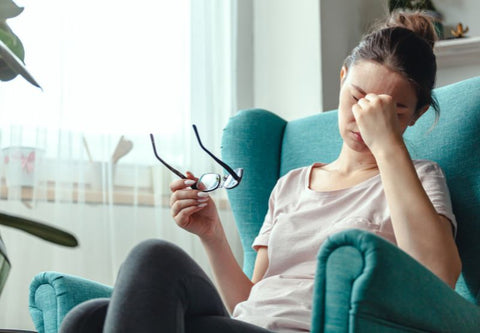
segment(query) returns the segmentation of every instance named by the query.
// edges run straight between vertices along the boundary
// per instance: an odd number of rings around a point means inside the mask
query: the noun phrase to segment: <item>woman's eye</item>
[[[359,98],[358,98],[353,95],[352,96],[353,100],[357,101],[358,103]]]

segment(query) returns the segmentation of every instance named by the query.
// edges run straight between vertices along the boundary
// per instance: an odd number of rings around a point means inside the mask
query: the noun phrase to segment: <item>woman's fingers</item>
[[[190,187],[195,184],[198,180],[198,178],[194,176],[192,172],[187,171],[186,174],[187,178],[185,179],[179,179],[175,180],[170,183],[170,188],[171,192],[175,192],[175,191]]]
[[[195,225],[189,226],[193,221],[192,215],[200,211],[207,206],[210,199],[210,197],[208,193],[200,191],[192,187],[199,180],[190,172],[186,172],[187,179],[180,179],[173,181],[170,185],[170,189],[172,192],[170,199],[171,215],[179,226],[190,231],[195,233]]]
[[[362,110],[361,106],[358,104],[354,104],[352,107],[352,112],[356,120],[357,119],[359,118],[359,114]]]
[[[384,95],[368,94],[364,97],[359,99],[357,103],[355,105],[359,105],[361,109],[366,111],[370,110],[382,111],[388,109],[390,108],[388,106],[393,104],[393,99],[391,96],[383,94]]]
[[[192,221],[191,216],[205,208],[207,205],[208,198],[204,199],[189,199],[181,200],[174,202],[171,208],[171,214],[177,225],[183,228],[187,229],[189,225]]]
[[[176,218],[177,217],[182,216],[183,211],[192,207],[198,208],[202,208],[206,206],[208,199],[198,199],[194,198],[196,199],[186,199],[174,201],[172,205],[171,206],[171,213],[172,217]]]
[[[185,223],[185,221],[189,216],[205,207],[210,197],[207,193],[195,190],[189,189],[183,189],[174,191],[170,198],[171,214],[178,224],[181,225]],[[179,187],[186,186],[184,185],[178,184]]]
[[[196,181],[198,180],[198,178],[194,176],[194,174],[189,171],[186,171],[186,174],[187,178],[192,179]]]
[[[206,192],[202,192],[197,190],[187,189],[183,188],[185,189],[175,190],[170,197],[170,205],[172,206],[176,201],[188,199],[208,199],[206,200],[201,200],[201,202],[203,202],[207,201],[210,196]]]
[[[196,180],[190,179],[179,179],[170,183],[170,188],[171,192],[174,192],[180,190],[185,189],[192,186],[192,185],[196,183]]]
[[[177,225],[183,228],[186,227],[190,220],[189,217],[197,211],[201,209],[201,208],[194,206],[183,209],[175,216],[174,217],[175,222],[176,220]]]

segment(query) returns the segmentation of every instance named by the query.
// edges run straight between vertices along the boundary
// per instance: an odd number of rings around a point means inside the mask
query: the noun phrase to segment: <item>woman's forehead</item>
[[[379,94],[385,94],[404,99],[416,99],[416,94],[413,86],[410,81],[401,74],[388,68],[388,67],[372,61],[361,61],[351,66],[349,70],[348,69],[347,83],[352,87],[362,93],[366,94],[370,93]]]

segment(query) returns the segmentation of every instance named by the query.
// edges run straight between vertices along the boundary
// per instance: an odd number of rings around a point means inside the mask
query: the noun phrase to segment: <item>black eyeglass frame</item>
[[[211,157],[227,171],[229,175],[221,176],[220,174],[220,180],[215,188],[210,189],[203,192],[210,192],[215,190],[219,188],[225,181],[230,175],[237,183],[233,186],[224,188],[228,189],[232,189],[239,185],[243,175],[243,168],[239,168],[234,170],[224,162],[217,157],[206,148],[203,144],[200,138],[197,128],[194,123],[192,126],[198,142],[201,148]],[[161,158],[157,152],[154,137],[152,133],[150,133],[150,137],[155,157],[165,166],[171,171],[175,174],[182,179],[188,179],[185,175],[170,165]],[[198,189],[197,186],[198,181],[190,187],[193,189]],[[200,180],[204,175],[211,174],[217,174],[215,173],[207,173],[197,178]]]

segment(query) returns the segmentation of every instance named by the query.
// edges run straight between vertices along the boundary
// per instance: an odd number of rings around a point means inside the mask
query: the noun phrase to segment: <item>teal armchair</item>
[[[463,265],[463,271],[454,291],[419,263],[390,243],[368,232],[357,230],[349,230],[331,236],[322,247],[318,255],[312,323],[312,332],[480,332],[480,212],[480,76],[444,87],[435,90],[442,112],[439,122],[432,128],[435,121],[434,112],[430,111],[406,132],[405,139],[413,158],[424,158],[436,161],[445,171],[458,224],[457,242]],[[253,109],[242,111],[231,118],[224,131],[222,139],[222,157],[230,165],[244,168],[244,177],[240,186],[228,192],[230,201],[244,249],[244,271],[251,276],[255,258],[251,245],[261,226],[266,213],[269,195],[278,178],[292,169],[310,164],[316,161],[329,162],[337,156],[341,145],[337,124],[337,114],[335,110],[288,122],[267,110]],[[109,296],[111,289],[91,281],[54,272],[44,272],[35,278],[31,286],[30,309],[38,332],[56,332],[63,317],[75,304],[89,298]]]

